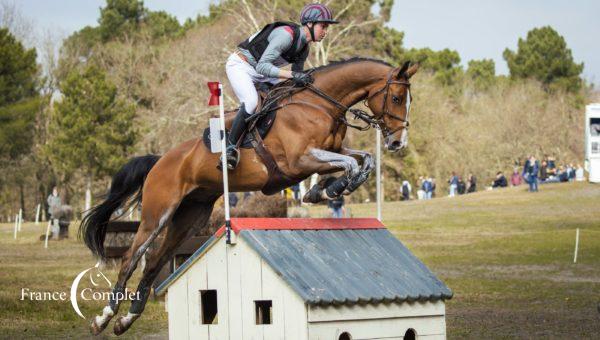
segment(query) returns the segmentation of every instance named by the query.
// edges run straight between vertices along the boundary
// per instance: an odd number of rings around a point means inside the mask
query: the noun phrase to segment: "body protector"
[[[238,47],[249,51],[252,56],[258,61],[266,49],[269,43],[268,38],[271,32],[276,28],[282,26],[288,26],[292,28],[294,33],[292,43],[289,49],[280,56],[289,63],[292,64],[296,62],[299,57],[303,55],[309,44],[306,44],[300,52],[295,52],[295,49],[302,33],[301,26],[291,22],[275,22],[265,26],[250,42],[249,38],[240,43]]]

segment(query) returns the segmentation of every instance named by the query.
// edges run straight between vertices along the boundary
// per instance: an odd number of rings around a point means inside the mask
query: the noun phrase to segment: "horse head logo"
[[[77,292],[79,284],[81,280],[86,273],[89,273],[89,278],[91,283],[94,287],[98,287],[102,282],[106,282],[110,288],[112,285],[109,279],[99,270],[100,261],[93,267],[91,267],[79,273],[76,277],[72,284],[70,292],[70,297],[71,303],[76,313],[81,317],[85,319],[79,308],[77,300]]]

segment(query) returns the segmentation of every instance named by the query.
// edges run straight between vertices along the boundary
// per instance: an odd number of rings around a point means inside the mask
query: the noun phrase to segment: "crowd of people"
[[[557,165],[555,158],[550,156],[545,156],[541,162],[531,155],[523,163],[522,167],[516,166],[508,179],[502,171],[498,171],[494,179],[486,189],[491,189],[504,188],[510,186],[519,186],[525,183],[529,185],[529,191],[534,192],[538,191],[538,184],[577,181],[583,181],[585,176],[583,167],[579,164],[575,165],[571,163],[561,165]],[[448,180],[448,197],[476,192],[478,190],[476,177],[470,173],[467,176],[465,181],[462,176],[453,171]],[[435,178],[427,176],[420,176],[417,182],[416,190],[416,198],[420,200],[423,199],[430,199],[436,196],[436,182]],[[408,180],[404,180],[399,190],[402,201],[412,199],[413,188]]]

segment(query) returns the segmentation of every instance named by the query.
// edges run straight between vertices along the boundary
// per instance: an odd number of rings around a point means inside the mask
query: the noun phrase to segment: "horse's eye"
[[[393,103],[398,104],[400,103],[400,101],[398,97],[396,96],[392,96],[392,99]]]

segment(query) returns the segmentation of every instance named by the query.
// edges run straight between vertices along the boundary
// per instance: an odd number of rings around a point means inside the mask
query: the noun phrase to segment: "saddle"
[[[259,95],[259,100],[256,112],[248,123],[249,129],[242,139],[239,146],[241,148],[254,148],[256,152],[266,167],[270,178],[261,190],[266,195],[271,195],[303,180],[305,178],[291,178],[282,172],[271,154],[267,149],[263,141],[270,130],[276,118],[277,106],[275,101],[264,107],[265,100],[271,87],[266,87],[264,83],[256,84]],[[230,126],[237,111],[238,110],[226,112],[225,121],[225,126]],[[206,128],[203,133],[203,142],[210,150],[210,129]]]

